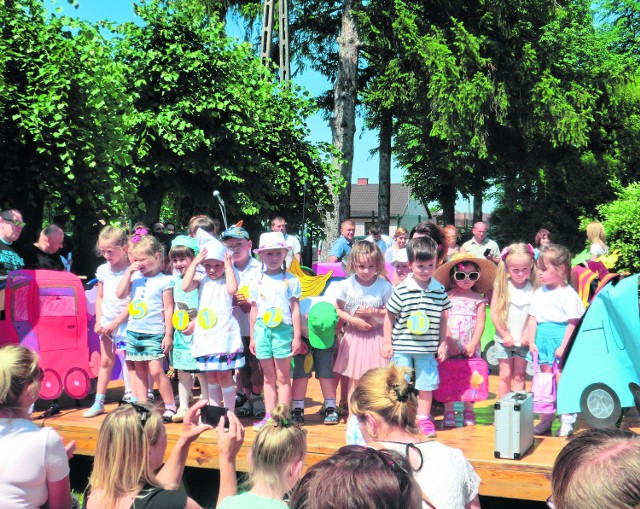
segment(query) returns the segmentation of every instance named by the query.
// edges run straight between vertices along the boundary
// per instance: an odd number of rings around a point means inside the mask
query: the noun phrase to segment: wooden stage
[[[548,436],[535,438],[534,445],[522,460],[502,460],[494,458],[493,404],[496,399],[497,377],[493,374],[490,378],[490,396],[488,400],[476,405],[477,427],[441,430],[442,413],[438,408],[434,410],[438,432],[437,440],[454,447],[460,448],[481,477],[480,495],[486,496],[543,501],[550,495],[550,475],[554,460],[567,439]],[[324,426],[318,411],[322,400],[319,385],[313,378],[309,385],[305,413],[308,443],[307,466],[324,459],[345,443],[345,425],[344,418],[337,426]],[[89,419],[82,418],[83,411],[94,401],[91,395],[82,402],[82,406],[78,409],[70,402],[61,401],[63,409],[60,414],[45,420],[45,424],[56,429],[66,441],[75,439],[77,443],[76,455],[93,455],[99,427],[105,416]],[[187,464],[189,466],[214,469],[218,468],[216,431],[205,432],[191,447]],[[252,426],[253,419],[241,419],[246,428],[245,441],[238,456],[237,469],[243,471],[248,471],[247,454],[255,436]],[[122,387],[110,387],[107,397],[107,409],[115,407],[122,394]],[[167,428],[169,452],[179,435],[181,424],[168,424]],[[638,426],[638,413],[632,408],[624,418],[623,427]],[[583,429],[587,426],[579,420],[578,427]],[[458,413],[459,425],[461,417]]]

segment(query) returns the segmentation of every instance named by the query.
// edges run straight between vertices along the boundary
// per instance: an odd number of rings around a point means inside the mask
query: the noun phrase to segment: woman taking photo
[[[424,437],[420,435],[416,426],[417,400],[412,383],[407,382],[411,370],[407,368],[399,368],[392,364],[385,368],[371,369],[362,376],[351,397],[351,411],[359,419],[361,431],[368,446],[377,449],[387,449],[401,453],[407,458],[415,478],[423,491],[424,507],[455,509],[476,509],[480,507],[478,493],[480,479],[473,468],[459,450],[435,441],[423,441]]]
[[[0,506],[15,508],[38,508],[46,505],[50,509],[69,509],[72,505],[70,489],[68,457],[72,454],[75,442],[71,442],[66,449],[60,437],[53,429],[36,425],[30,421],[30,408],[38,398],[43,374],[42,370],[38,365],[37,354],[23,346],[9,345],[0,349],[0,447],[3,457],[0,468]]]
[[[200,409],[207,403],[202,399],[189,409],[184,419],[182,432],[165,465],[158,473],[153,473],[162,465],[167,443],[167,436],[161,413],[157,409],[134,403],[125,403],[109,413],[102,424],[98,437],[93,469],[85,495],[83,508],[138,509],[200,509],[199,505],[183,492],[177,490],[182,477],[190,445],[203,432],[212,426],[198,424]],[[229,431],[224,430],[224,418],[220,422],[217,429],[220,455],[220,485],[219,500],[236,493],[235,458],[244,436],[244,430],[235,416],[229,412]]]

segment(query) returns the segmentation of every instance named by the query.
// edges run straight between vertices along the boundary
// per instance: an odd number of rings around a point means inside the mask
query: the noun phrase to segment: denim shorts
[[[501,343],[495,340],[494,347],[495,348],[494,352],[497,359],[510,359],[516,357],[518,357],[526,360],[527,355],[529,352],[528,346],[514,346],[506,347]]]
[[[283,359],[292,356],[293,325],[281,323],[273,328],[265,326],[262,318],[258,318],[255,324],[254,331],[254,338],[256,349],[256,358],[260,360],[268,359],[272,358],[277,359]]]
[[[126,360],[131,361],[146,361],[164,358],[164,353],[161,346],[165,334],[156,334],[138,333],[127,330]]]
[[[399,353],[393,353],[392,361],[396,366],[413,368],[415,371],[415,389],[423,391],[433,391],[439,387],[439,383],[438,364],[434,354],[421,354]]]
[[[331,379],[336,378],[333,369],[336,347],[336,342],[329,349],[317,349],[311,346],[307,338],[301,338],[308,348],[308,353],[293,356],[293,362],[292,379],[311,378],[311,372],[315,370],[316,378]],[[311,356],[313,362],[309,369],[304,369],[308,356]]]

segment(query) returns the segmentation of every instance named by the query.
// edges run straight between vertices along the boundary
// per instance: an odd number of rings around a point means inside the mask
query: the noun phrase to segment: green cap
[[[196,256],[200,250],[198,242],[195,238],[185,235],[178,235],[172,240],[171,245],[172,248],[178,246],[183,246],[191,249]]]
[[[308,314],[308,334],[310,343],[314,348],[323,349],[331,348],[335,340],[335,328],[338,321],[338,316],[335,306],[328,302],[318,302],[311,307]]]

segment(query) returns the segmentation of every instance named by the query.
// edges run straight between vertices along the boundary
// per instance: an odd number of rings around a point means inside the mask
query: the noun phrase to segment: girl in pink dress
[[[446,340],[448,357],[461,356],[471,358],[479,358],[481,353],[480,340],[484,330],[487,300],[482,294],[490,289],[495,277],[495,265],[490,261],[468,256],[452,260],[439,268],[434,275],[439,281],[449,288],[448,296],[452,306],[448,313],[448,318]],[[452,428],[456,426],[454,402],[446,402],[445,406],[443,426]],[[476,424],[473,402],[464,402],[463,425],[472,426]]]

